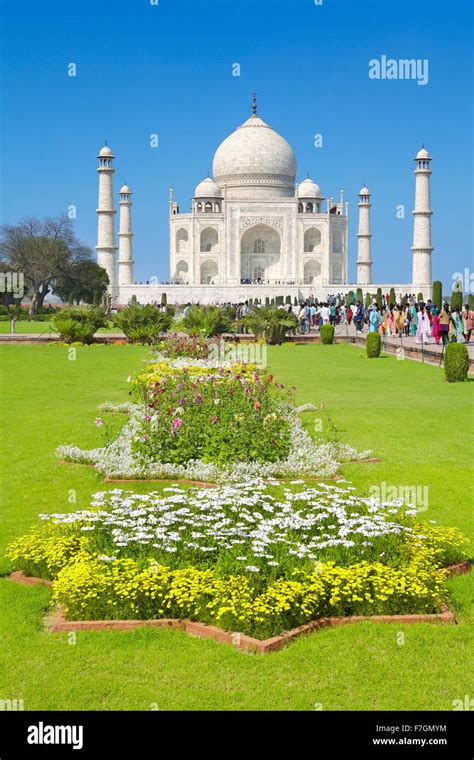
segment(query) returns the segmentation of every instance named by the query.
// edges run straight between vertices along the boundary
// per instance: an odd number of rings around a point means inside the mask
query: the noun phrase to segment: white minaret
[[[357,285],[368,285],[372,283],[371,269],[372,265],[371,254],[371,244],[370,215],[371,202],[370,201],[371,194],[368,188],[364,184],[359,193],[360,200],[358,204],[359,210],[358,247],[357,270]]]
[[[416,164],[415,174],[416,180],[413,235],[413,243],[412,248],[413,258],[412,289],[415,294],[422,292],[425,300],[431,296],[432,283],[431,266],[431,256],[433,248],[431,244],[431,218],[432,212],[430,208],[430,164],[431,158],[428,152],[424,147],[417,153],[415,160]]]
[[[99,174],[99,189],[97,213],[98,217],[97,258],[98,264],[106,270],[109,277],[110,285],[110,290],[117,285],[116,268],[116,255],[117,247],[115,243],[115,234],[114,229],[116,212],[114,207],[113,190],[113,176],[114,170],[112,165],[114,157],[110,148],[106,144],[100,151],[98,156],[99,164],[97,170]]]
[[[118,280],[119,286],[133,284],[134,280],[133,269],[134,262],[132,248],[132,239],[133,235],[132,230],[131,209],[132,203],[131,198],[132,192],[128,186],[124,183],[119,192],[119,241]]]

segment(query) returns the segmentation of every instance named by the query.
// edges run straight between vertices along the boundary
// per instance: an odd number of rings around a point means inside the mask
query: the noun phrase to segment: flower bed
[[[261,482],[206,490],[187,490],[175,485],[160,493],[138,494],[116,490],[96,494],[89,510],[68,514],[42,515],[44,526],[12,543],[8,553],[16,565],[30,574],[53,579],[53,601],[63,606],[70,620],[186,618],[262,639],[326,616],[429,614],[440,610],[445,597],[443,567],[464,558],[465,540],[458,530],[417,523],[414,509],[395,504],[378,504],[355,495],[353,489],[324,484],[311,488],[299,482],[285,488]]]
[[[359,453],[349,445],[314,441],[304,429],[292,403],[292,391],[273,381],[273,377],[257,370],[254,366],[235,363],[215,369],[207,361],[181,357],[172,361],[163,360],[147,367],[132,383],[136,403],[127,405],[131,416],[116,439],[103,448],[87,451],[68,445],[57,448],[58,457],[67,461],[95,464],[99,471],[110,479],[152,479],[175,478],[220,483],[260,477],[278,477],[306,475],[334,476],[341,462],[368,458],[369,452]]]

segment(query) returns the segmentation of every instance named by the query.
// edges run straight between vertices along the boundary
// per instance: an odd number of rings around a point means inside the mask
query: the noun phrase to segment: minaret
[[[132,230],[131,209],[132,203],[131,198],[132,192],[128,186],[124,183],[119,192],[119,243],[118,278],[119,286],[133,284],[134,280],[133,269],[134,259],[133,261],[132,240],[133,235]]]
[[[431,218],[432,212],[430,208],[430,177],[431,173],[430,166],[431,157],[423,145],[422,149],[417,154],[415,160],[416,164],[415,175],[416,180],[415,193],[415,208],[413,212],[414,219],[413,234],[413,244],[411,249],[413,253],[412,289],[415,294],[422,292],[425,300],[431,296],[432,283],[431,266],[431,256],[433,248],[431,244]]]
[[[110,281],[109,290],[117,285],[116,271],[116,251],[114,226],[116,212],[114,207],[113,192],[113,176],[114,170],[112,164],[114,157],[110,148],[105,144],[98,154],[99,165],[97,169],[99,176],[99,190],[97,214],[98,216],[97,259],[98,264],[106,270]]]
[[[359,193],[359,217],[358,240],[357,279],[357,285],[368,285],[372,283],[371,269],[372,265],[371,252],[370,210],[371,206],[370,199],[371,194],[368,188],[364,184]]]

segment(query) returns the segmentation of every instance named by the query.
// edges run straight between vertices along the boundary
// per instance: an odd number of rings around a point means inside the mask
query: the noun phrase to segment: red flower
[[[258,401],[256,401],[254,405],[254,409],[257,410],[259,410],[261,407],[261,403]]]

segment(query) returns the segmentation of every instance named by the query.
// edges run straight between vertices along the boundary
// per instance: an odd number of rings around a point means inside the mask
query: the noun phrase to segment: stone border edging
[[[49,632],[54,633],[65,632],[115,630],[128,631],[139,627],[170,628],[183,631],[195,636],[233,645],[238,650],[263,654],[280,650],[290,641],[300,636],[330,627],[362,622],[411,624],[412,623],[432,623],[453,624],[457,622],[454,613],[443,604],[440,613],[335,617],[327,617],[312,621],[276,636],[263,640],[258,639],[236,632],[228,632],[215,626],[185,619],[127,620],[102,620],[68,621],[62,608],[58,607],[46,615],[45,624]],[[51,581],[35,577],[26,576],[23,571],[16,571],[10,574],[9,579],[19,584],[53,586]],[[471,566],[469,560],[443,568],[449,571],[449,577],[470,572]]]

